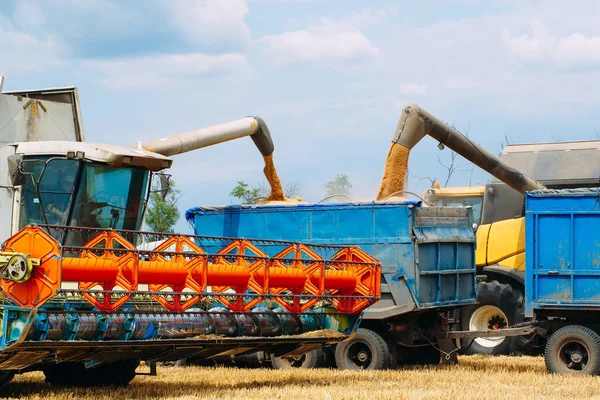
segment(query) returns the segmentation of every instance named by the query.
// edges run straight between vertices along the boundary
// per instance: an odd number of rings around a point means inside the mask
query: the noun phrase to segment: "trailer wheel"
[[[475,330],[502,329],[520,322],[524,321],[523,293],[519,288],[495,280],[488,282],[479,282],[478,287],[478,293],[477,300],[479,304],[465,308],[461,317],[461,325],[463,330]],[[511,345],[514,338],[500,337],[477,338],[464,341],[462,354],[507,355],[515,348]]]
[[[298,368],[305,369],[321,368],[326,367],[328,362],[326,353],[324,349],[315,349],[301,356],[292,358],[272,357],[271,362],[274,369],[294,369]]]
[[[336,367],[342,370],[379,370],[389,368],[391,356],[388,345],[382,336],[372,330],[364,328],[359,328],[354,336],[336,345],[335,355]]]
[[[121,386],[126,386],[135,376],[135,370],[139,364],[139,360],[121,360],[101,365],[96,368],[86,369],[84,363],[80,362],[60,363],[46,366],[43,370],[46,382],[54,385],[80,387],[106,386],[110,385]]]
[[[578,325],[570,325],[561,328],[552,334],[546,345],[544,356],[547,370],[552,373],[575,374],[596,375],[600,375],[600,336],[594,331],[586,327]]]

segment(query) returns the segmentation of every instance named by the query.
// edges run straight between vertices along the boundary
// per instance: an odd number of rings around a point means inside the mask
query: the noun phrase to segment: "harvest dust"
[[[302,203],[306,203],[301,199],[290,199],[285,197],[284,194],[282,184],[275,167],[273,159],[273,154],[264,157],[265,164],[264,173],[270,186],[271,194],[264,200],[258,203],[260,205],[293,205]]]
[[[376,200],[384,200],[393,195],[392,197],[403,197],[403,191],[405,187],[405,180],[407,173],[410,149],[401,145],[396,143],[392,143],[387,156],[383,175],[377,195]]]

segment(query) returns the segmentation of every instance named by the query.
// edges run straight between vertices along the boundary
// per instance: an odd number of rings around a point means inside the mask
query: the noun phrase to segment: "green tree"
[[[232,191],[228,194],[232,197],[241,200],[243,204],[255,204],[263,198],[267,197],[269,194],[268,189],[264,185],[256,186],[258,185],[251,186],[247,183],[243,181],[239,181]]]
[[[159,183],[153,184],[145,221],[152,232],[162,232],[173,233],[175,225],[180,217],[179,211],[176,204],[181,196],[181,191],[175,188],[175,181],[171,180],[169,186],[166,190],[166,195],[164,195]]]
[[[229,194],[232,197],[239,200],[244,204],[256,204],[270,195],[270,188],[266,183],[251,185],[243,181],[238,181],[236,185]],[[294,198],[301,197],[301,189],[302,183],[298,180],[297,180],[288,184],[284,184],[284,195],[288,198]]]
[[[325,183],[324,186],[326,190],[326,196],[341,195],[350,196],[352,187],[348,176],[344,174],[338,174],[331,180]]]

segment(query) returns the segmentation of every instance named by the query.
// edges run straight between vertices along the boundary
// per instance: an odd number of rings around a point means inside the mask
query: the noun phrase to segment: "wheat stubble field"
[[[330,370],[312,370],[278,371],[267,369],[249,369],[186,367],[159,368],[159,377],[137,376],[128,388],[77,389],[53,388],[45,384],[42,373],[32,373],[16,377],[3,395],[10,398],[31,399],[65,399],[74,398],[97,399],[275,399],[297,400],[306,399],[533,399],[600,399],[600,377],[580,377],[551,375],[547,374],[541,357],[522,357],[518,358],[472,356],[461,357],[459,366],[447,367],[443,366],[372,372],[357,372]]]

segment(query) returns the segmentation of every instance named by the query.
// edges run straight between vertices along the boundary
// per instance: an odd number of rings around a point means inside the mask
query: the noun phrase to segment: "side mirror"
[[[26,180],[21,168],[22,163],[23,159],[22,155],[14,154],[7,157],[8,167],[10,179],[13,186],[19,186],[25,184]]]
[[[154,182],[152,186],[153,187],[152,192],[154,193],[159,192],[164,201],[166,198],[170,188],[171,175],[162,173],[157,173],[153,175],[159,179],[155,187]]]

